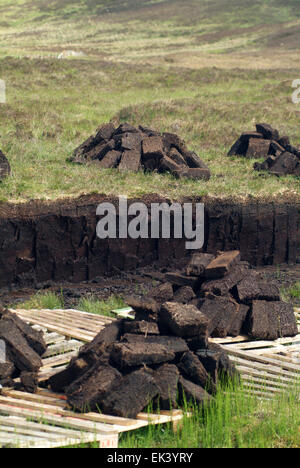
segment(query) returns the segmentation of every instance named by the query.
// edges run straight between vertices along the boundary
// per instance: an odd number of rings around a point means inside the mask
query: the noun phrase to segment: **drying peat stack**
[[[45,353],[47,346],[43,338],[43,333],[29,326],[16,315],[5,310],[3,311],[0,310],[0,336],[1,344],[5,343],[5,350],[1,345],[0,374],[0,384],[3,386],[15,386],[13,379],[20,378],[19,388],[28,392],[34,393],[37,388],[37,375],[42,363],[41,356]]]
[[[195,306],[208,320],[208,325],[207,329],[210,336],[223,338],[227,336],[235,337],[242,334],[248,335],[251,339],[266,340],[275,340],[282,337],[297,335],[298,331],[293,306],[281,300],[279,288],[270,280],[266,281],[261,275],[250,267],[249,263],[241,261],[239,251],[231,251],[215,255],[200,253],[194,254],[185,272],[171,272],[166,274],[166,282],[151,292],[151,300],[159,301],[162,296],[167,296],[167,300]]]
[[[0,149],[0,181],[10,175],[11,171],[10,165],[6,157],[2,152]]]
[[[148,171],[169,172],[179,178],[187,178],[208,180],[210,177],[210,172],[208,168],[198,156],[193,152],[188,150],[184,141],[180,139],[177,135],[169,133],[160,133],[150,129],[140,126],[136,128],[127,123],[123,124],[116,128],[112,123],[105,124],[98,128],[97,133],[89,138],[76,149],[69,161],[76,163],[82,164],[94,162],[98,167],[103,169],[116,168],[121,171],[132,171],[136,172],[140,170]]]
[[[219,378],[238,378],[238,373],[230,362],[225,351],[219,346],[208,342],[208,318],[194,306],[167,302],[160,306],[157,302],[145,299],[135,302],[136,320],[118,320],[105,327],[92,342],[84,346],[66,369],[50,378],[48,383],[54,392],[65,392],[70,406],[76,411],[85,412],[93,410],[100,410],[107,414],[134,418],[152,402],[153,407],[165,410],[173,409],[186,400],[191,400],[200,405],[212,399]]]
[[[236,155],[245,157],[249,159],[254,159],[265,158],[264,163],[254,163],[254,169],[258,171],[267,171],[278,176],[289,175],[293,175],[300,176],[300,149],[291,145],[289,137],[285,136],[280,136],[278,130],[274,129],[269,124],[256,124],[256,132],[244,132],[230,150],[228,154],[230,156]]]

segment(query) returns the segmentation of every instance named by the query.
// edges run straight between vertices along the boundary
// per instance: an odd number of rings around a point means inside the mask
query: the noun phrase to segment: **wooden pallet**
[[[118,435],[123,432],[135,430],[153,424],[160,424],[171,423],[175,431],[183,416],[182,410],[162,411],[158,414],[140,413],[135,420],[96,413],[76,414],[67,407],[66,397],[44,389],[39,389],[37,394],[30,394],[9,389],[2,389],[0,396],[0,446],[11,446],[37,448],[49,448],[78,445],[82,443],[97,443],[100,448],[116,448],[118,444]],[[113,319],[80,311],[68,310],[10,310],[36,328],[43,331],[45,340],[48,346],[47,351],[43,357],[43,366],[39,375],[39,382],[47,380],[50,376],[64,369],[72,357],[77,355],[79,348],[86,342],[91,341],[94,337],[107,323],[111,323]]]
[[[117,448],[118,444],[118,434],[154,424],[172,423],[175,429],[183,417],[182,411],[177,410],[172,412],[162,411],[160,415],[140,413],[135,420],[94,413],[76,414],[68,409],[64,395],[59,395],[41,388],[36,395],[4,389],[0,397],[0,446],[16,446],[33,448],[71,446],[91,442],[97,443],[99,447]],[[298,383],[300,374],[300,334],[293,338],[283,338],[274,342],[264,341],[250,341],[245,335],[236,338],[216,339],[211,340],[222,345],[227,351],[241,373],[244,384],[254,394],[264,398],[270,398],[288,389]],[[71,358],[77,354],[79,348],[86,342],[91,341],[102,328],[113,319],[73,310],[14,310],[18,315],[36,328],[43,330],[48,347],[39,376],[41,382],[46,380],[55,373],[65,368]],[[296,309],[296,313],[300,330],[300,309]]]

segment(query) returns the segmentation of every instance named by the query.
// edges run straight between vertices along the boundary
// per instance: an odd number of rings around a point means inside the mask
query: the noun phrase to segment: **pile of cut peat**
[[[4,179],[8,176],[9,176],[11,172],[11,168],[9,162],[6,157],[0,149],[0,181]]]
[[[208,332],[210,336],[223,338],[227,336],[235,337],[242,334],[247,335],[252,339],[265,340],[275,340],[282,337],[297,335],[298,331],[293,306],[281,300],[280,291],[277,285],[270,280],[266,281],[261,274],[252,269],[249,263],[241,260],[239,251],[230,251],[224,253],[220,253],[216,256],[211,254],[199,253],[194,254],[185,271],[170,272],[165,274],[165,282],[150,292],[149,301],[154,302],[175,301],[179,303],[193,305],[208,319]],[[135,301],[129,300],[129,304],[135,307]]]
[[[267,171],[278,176],[291,175],[300,176],[300,149],[292,145],[288,136],[280,136],[278,131],[268,124],[263,123],[256,125],[256,132],[245,132],[240,137],[233,145],[228,154],[230,156],[236,155],[240,156],[244,156],[249,159],[254,159],[265,158],[264,163],[254,163],[254,169],[258,171]]]
[[[155,301],[147,301],[136,306],[136,320],[118,320],[107,326],[98,335],[93,342],[84,346],[66,369],[50,378],[48,383],[53,391],[66,393],[69,405],[76,411],[85,412],[93,410],[100,410],[107,414],[134,418],[151,403],[154,410],[158,408],[164,410],[173,409],[187,400],[201,405],[212,398],[220,375],[226,379],[238,379],[238,374],[221,347],[208,342],[208,319],[194,305],[185,305],[167,302],[160,307]]]
[[[196,153],[188,150],[184,141],[175,134],[167,133],[162,134],[156,131],[140,126],[136,128],[127,123],[122,124],[117,128],[111,123],[102,125],[98,128],[96,134],[90,137],[77,148],[69,160],[71,162],[82,164],[94,162],[98,167],[103,169],[116,168],[121,171],[132,171],[136,172],[140,170],[149,171],[157,171],[161,173],[168,172],[179,178],[187,178],[208,180],[210,177],[210,171]]]
[[[36,330],[24,322],[16,315],[6,310],[0,311],[0,341],[5,344],[5,350],[1,345],[0,374],[0,384],[3,386],[11,386],[16,387],[14,379],[20,378],[20,382],[17,386],[17,388],[31,393],[36,391],[38,383],[37,375],[42,363],[41,356],[45,353],[47,346],[44,340],[42,332]]]

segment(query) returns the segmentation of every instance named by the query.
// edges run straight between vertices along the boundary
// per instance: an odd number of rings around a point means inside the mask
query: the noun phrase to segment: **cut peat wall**
[[[96,209],[99,202],[109,201],[117,205],[119,200],[97,195],[56,202],[32,202],[24,204],[1,204],[0,209],[0,287],[41,283],[51,280],[57,282],[63,281],[80,282],[93,279],[99,276],[150,264],[158,260],[162,264],[192,253],[185,250],[185,240],[172,239],[168,240],[101,240],[96,237]],[[300,261],[300,199],[284,202],[262,202],[254,201],[239,203],[208,198],[184,201],[205,202],[205,251],[240,249],[242,253],[242,258],[257,266],[287,263],[292,264]],[[153,202],[169,202],[157,196],[148,196],[139,200],[149,205]]]

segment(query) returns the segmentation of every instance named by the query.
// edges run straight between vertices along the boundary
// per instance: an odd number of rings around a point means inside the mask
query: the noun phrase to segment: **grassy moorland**
[[[300,195],[300,180],[292,177],[278,178],[253,172],[253,163],[240,158],[226,158],[226,152],[242,130],[253,129],[255,121],[266,121],[278,127],[281,132],[290,136],[294,144],[300,144],[299,125],[300,106],[292,103],[292,81],[300,77],[300,67],[297,48],[300,36],[300,14],[297,1],[268,0],[249,2],[245,0],[212,0],[161,1],[83,0],[20,0],[14,1],[0,0],[0,78],[6,81],[8,103],[0,105],[0,147],[12,163],[12,176],[0,185],[0,201],[21,201],[36,199],[53,199],[93,192],[137,196],[155,192],[176,199],[186,195],[199,196],[206,194],[235,198],[289,196]],[[98,125],[112,119],[151,126],[159,130],[177,132],[211,166],[212,176],[210,182],[178,181],[167,175],[123,174],[110,170],[101,172],[90,167],[79,167],[66,163],[66,159],[77,145],[94,132]],[[82,56],[58,60],[58,55],[67,50],[82,52]]]

